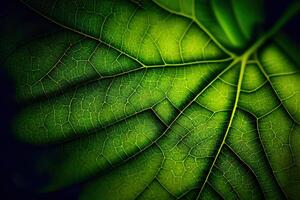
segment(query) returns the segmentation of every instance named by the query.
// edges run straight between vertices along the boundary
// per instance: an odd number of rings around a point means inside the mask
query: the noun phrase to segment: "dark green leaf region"
[[[143,0],[139,1],[111,0],[22,0],[30,11],[43,20],[43,24],[36,24],[35,29],[19,37],[20,42],[10,43],[1,41],[1,52],[13,49],[4,61],[7,70],[15,83],[16,97],[22,108],[14,120],[14,136],[20,141],[47,149],[35,164],[36,172],[47,176],[47,183],[37,190],[44,193],[60,190],[82,182],[79,198],[83,200],[112,199],[162,199],[300,199],[300,70],[293,44],[282,34],[285,24],[297,14],[300,9],[299,0],[292,3],[273,25],[263,31],[265,17],[263,0]],[[33,38],[34,32],[41,32]]]

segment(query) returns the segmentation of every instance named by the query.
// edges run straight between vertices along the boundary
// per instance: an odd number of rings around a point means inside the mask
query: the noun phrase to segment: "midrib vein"
[[[201,194],[208,180],[217,160],[226,141],[226,139],[230,130],[236,111],[240,95],[243,78],[247,61],[250,55],[251,55],[258,50],[257,49],[263,45],[267,40],[275,34],[284,26],[286,22],[294,16],[300,9],[300,2],[290,5],[290,9],[292,6],[292,11],[287,10],[276,24],[264,35],[260,38],[246,51],[239,57],[234,60],[242,61],[241,62],[241,67],[239,77],[238,84],[235,101],[228,125],[225,134],[219,147],[212,163],[207,174],[196,199],[200,199]]]
[[[247,54],[245,54],[237,59],[240,61],[241,61],[241,65],[240,72],[239,76],[237,89],[236,96],[233,108],[228,125],[226,131],[224,135],[221,143],[219,147],[212,163],[207,174],[204,182],[202,185],[197,197],[197,200],[200,199],[200,196],[206,184],[207,183],[214,166],[215,166],[216,162],[217,161],[220,154],[223,146],[224,146],[226,139],[228,135],[233,122],[233,121],[236,111],[240,95],[242,82],[243,80],[245,69],[249,55]]]

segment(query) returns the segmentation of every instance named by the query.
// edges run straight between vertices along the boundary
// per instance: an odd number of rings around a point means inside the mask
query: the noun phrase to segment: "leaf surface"
[[[23,2],[54,26],[60,27],[54,31],[46,30],[45,34],[17,47],[6,61],[7,68],[15,81],[17,98],[24,106],[15,121],[15,135],[20,141],[47,147],[37,165],[37,172],[48,175],[48,183],[40,189],[45,192],[57,190],[85,181],[80,195],[81,199],[270,199],[298,198],[300,186],[300,114],[299,95],[300,89],[299,62],[294,62],[295,52],[289,52],[289,46],[276,34],[288,19],[300,9],[299,4],[293,5],[293,10],[284,15],[268,32],[258,35],[254,29],[263,22],[262,5],[248,1],[221,1],[169,1],[165,0],[145,1],[72,1],[68,0],[54,1],[27,0]]]

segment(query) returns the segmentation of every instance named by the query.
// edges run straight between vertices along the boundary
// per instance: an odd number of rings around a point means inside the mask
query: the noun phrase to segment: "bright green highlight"
[[[256,35],[254,28],[263,22],[262,1],[239,0],[219,1],[196,0],[114,1],[107,0],[91,1],[48,1],[28,0],[23,2],[59,29],[55,31],[43,30],[45,34],[17,48],[6,61],[7,69],[15,81],[17,99],[23,106],[14,123],[15,136],[21,141],[34,145],[46,146],[37,162],[36,171],[47,177],[47,183],[38,189],[43,192],[55,191],[83,182],[79,199],[269,199],[298,198],[300,189],[300,104],[299,62],[295,62],[295,51],[291,52],[289,43],[282,36],[273,37],[297,10],[297,3],[292,12],[286,14],[266,33]]]

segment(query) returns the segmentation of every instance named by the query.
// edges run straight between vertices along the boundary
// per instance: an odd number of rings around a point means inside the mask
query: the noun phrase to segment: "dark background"
[[[16,199],[31,200],[44,199],[42,200],[76,199],[79,191],[80,185],[76,185],[61,191],[55,192],[48,194],[34,194],[34,188],[43,183],[44,180],[33,172],[31,165],[35,155],[39,150],[38,148],[23,144],[18,142],[13,139],[11,132],[12,121],[15,114],[18,112],[19,108],[14,96],[14,86],[13,82],[4,69],[3,58],[10,52],[0,52],[0,79],[0,143],[0,199],[7,199],[12,200]],[[15,31],[19,29],[28,29],[34,27],[36,24],[43,23],[43,19],[36,15],[24,5],[15,0],[1,1],[0,10],[0,37],[4,37],[3,29],[4,24],[11,23],[7,20],[15,18],[22,18],[24,23],[18,24],[16,25],[20,27],[12,27],[11,34],[15,34]],[[270,27],[273,23],[287,6],[289,1],[285,0],[267,0],[265,13],[267,17],[265,27]],[[297,16],[285,26],[283,30],[294,42],[300,46],[300,16]]]
[[[7,0],[3,1],[0,1],[0,43],[0,64],[0,199],[6,200],[58,200],[62,199],[66,200],[73,199],[77,199],[80,185],[76,185],[61,191],[49,193],[50,194],[38,194],[34,192],[37,187],[43,184],[46,180],[33,172],[32,164],[39,151],[44,150],[41,148],[35,147],[21,143],[15,140],[12,135],[12,124],[15,114],[20,110],[21,106],[17,104],[15,97],[14,85],[13,81],[9,76],[4,66],[5,58],[11,53],[6,46],[11,42],[8,38],[14,38],[22,44],[21,38],[24,37],[30,40],[30,39],[40,35],[45,31],[54,30],[58,28],[50,24],[17,0]],[[5,52],[1,50],[5,48]]]

